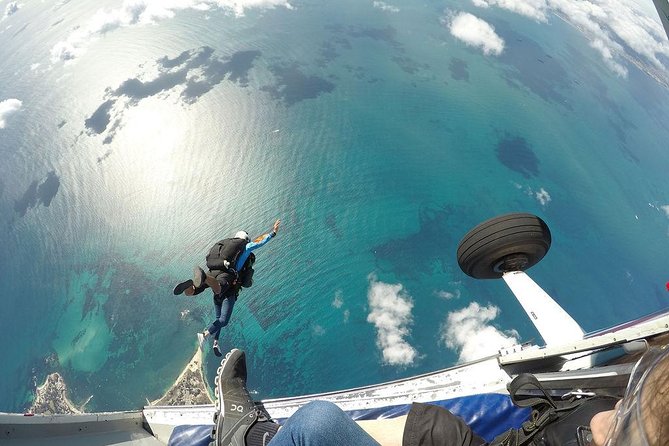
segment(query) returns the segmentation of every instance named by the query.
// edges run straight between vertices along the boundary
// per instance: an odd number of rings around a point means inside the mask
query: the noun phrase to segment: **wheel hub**
[[[495,264],[493,267],[494,271],[501,273],[517,271],[522,271],[526,269],[529,262],[527,255],[523,254],[512,254],[506,256]]]

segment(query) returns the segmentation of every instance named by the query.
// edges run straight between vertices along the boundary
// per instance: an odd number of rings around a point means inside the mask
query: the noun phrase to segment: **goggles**
[[[663,360],[669,360],[669,346],[655,347],[648,350],[635,365],[631,373],[624,397],[617,407],[614,424],[607,437],[605,446],[650,446],[642,412],[642,397],[644,393],[644,384],[652,371]]]

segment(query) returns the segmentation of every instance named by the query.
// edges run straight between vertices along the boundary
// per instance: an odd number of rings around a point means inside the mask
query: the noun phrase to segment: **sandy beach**
[[[195,354],[174,383],[162,397],[156,400],[150,402],[150,405],[161,405],[165,406],[182,405],[212,404],[213,402],[205,381],[202,369],[202,351],[197,347]]]

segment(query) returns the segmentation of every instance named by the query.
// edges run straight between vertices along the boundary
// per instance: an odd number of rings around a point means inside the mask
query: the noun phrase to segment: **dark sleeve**
[[[403,435],[402,446],[480,446],[485,445],[485,440],[473,433],[464,421],[447,410],[438,406],[420,403],[413,403],[407,417]]]

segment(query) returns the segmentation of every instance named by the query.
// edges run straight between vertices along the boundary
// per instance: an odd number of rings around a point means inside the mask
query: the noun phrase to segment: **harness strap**
[[[544,428],[570,412],[591,398],[574,398],[570,402],[558,406],[555,400],[533,375],[525,373],[519,375],[509,383],[508,388],[510,396],[514,404],[520,407],[527,407],[532,408],[530,418],[522,424],[521,429],[511,429],[491,441],[490,446],[523,446],[532,444],[532,439]],[[520,399],[518,393],[522,388],[539,390],[542,395]]]
[[[547,391],[541,384],[533,374],[524,373],[519,375],[510,382],[508,386],[509,393],[514,404],[520,407],[533,407],[545,404],[557,410],[557,406],[550,394]],[[538,389],[543,395],[543,397],[540,396],[520,399],[517,393],[524,388],[531,388]]]

